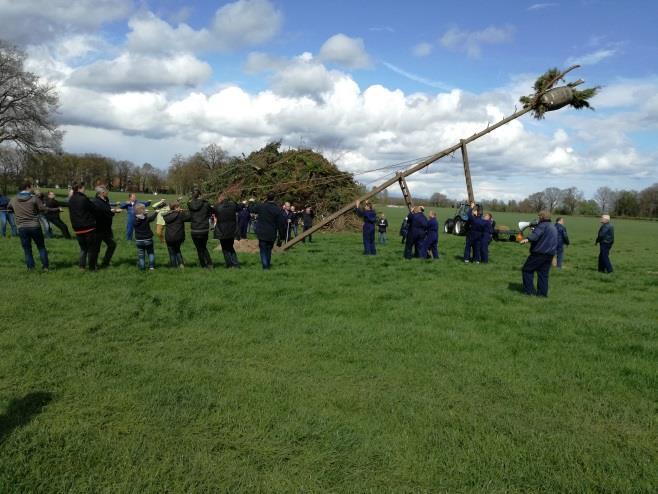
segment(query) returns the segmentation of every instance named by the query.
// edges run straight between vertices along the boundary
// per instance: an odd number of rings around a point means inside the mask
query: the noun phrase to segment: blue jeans
[[[6,226],[8,222],[11,230],[11,234],[13,237],[18,236],[18,232],[16,226],[14,218],[14,213],[7,211],[0,211],[0,225],[1,233],[3,237],[6,235]]]
[[[44,215],[40,214],[38,217],[42,230],[44,234],[47,238],[53,238],[53,235],[52,230],[48,221]]]
[[[33,256],[31,243],[33,240],[38,250],[43,269],[47,269],[49,266],[48,254],[45,245],[43,234],[40,227],[31,227],[29,228],[19,228],[18,233],[20,237],[21,243],[24,253],[25,261],[28,269],[35,269],[35,262]]]
[[[386,244],[387,242],[387,237],[386,232],[379,232],[378,240],[380,244]]]
[[[261,262],[264,269],[270,269],[271,265],[271,258],[272,250],[274,245],[274,241],[267,241],[259,239],[259,246]]]
[[[138,252],[138,265],[139,269],[144,270],[145,268],[145,259],[148,254],[149,268],[155,268],[155,257],[153,239],[149,239],[147,240],[136,240],[135,244],[136,244]]]
[[[129,216],[128,216],[126,228],[126,240],[131,241],[133,240],[134,226],[134,216],[131,215],[131,213],[128,213]]]

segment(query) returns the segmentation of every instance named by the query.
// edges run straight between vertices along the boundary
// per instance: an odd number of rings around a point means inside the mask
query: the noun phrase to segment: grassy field
[[[188,266],[184,272],[166,268],[166,247],[157,245],[156,272],[138,272],[134,246],[120,239],[112,268],[98,273],[80,273],[75,266],[78,243],[58,238],[47,241],[53,269],[48,274],[26,272],[18,239],[0,239],[0,313],[0,492],[553,492],[657,492],[658,480],[658,222],[615,221],[617,240],[611,256],[616,272],[608,276],[596,272],[596,218],[566,218],[572,244],[567,250],[563,272],[552,272],[549,299],[528,298],[520,293],[520,269],[528,249],[513,243],[493,244],[490,265],[464,265],[459,259],[464,239],[440,235],[440,261],[404,261],[397,231],[404,210],[389,208],[390,242],[373,257],[363,257],[359,234],[318,234],[313,242],[274,256],[272,272],[262,272],[256,254],[241,255],[242,270],[199,270],[190,238],[183,247]],[[498,221],[512,225],[525,216],[499,214]],[[123,223],[116,222],[117,237],[122,239]],[[449,211],[439,210],[441,222]]]

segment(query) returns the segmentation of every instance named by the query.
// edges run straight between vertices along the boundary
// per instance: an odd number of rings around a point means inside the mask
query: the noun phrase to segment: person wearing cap
[[[360,208],[360,201],[356,200],[354,212],[363,219],[362,235],[364,248],[364,255],[376,255],[375,238],[375,225],[377,221],[377,215],[370,202],[366,201],[364,208]]]
[[[531,243],[530,254],[522,269],[523,290],[525,294],[547,297],[548,293],[549,274],[552,263],[553,257],[556,253],[557,247],[557,231],[550,219],[550,213],[547,211],[541,211],[538,216],[539,222],[527,238],[522,240],[519,244]],[[537,272],[537,288],[535,292],[534,284],[534,273]]]
[[[598,260],[598,271],[604,273],[613,273],[613,268],[609,258],[609,254],[614,242],[614,228],[612,224],[610,224],[610,216],[606,214],[602,215],[600,220],[601,226],[600,226],[595,244],[598,244],[600,249]]]

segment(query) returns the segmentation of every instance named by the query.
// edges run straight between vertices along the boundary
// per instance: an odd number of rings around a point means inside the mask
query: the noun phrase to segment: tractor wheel
[[[463,231],[463,226],[464,228],[463,222],[461,219],[457,219],[454,223],[454,227],[453,232],[456,235],[462,235]]]
[[[454,220],[450,219],[447,219],[444,223],[444,233],[449,234],[453,233],[454,225]]]

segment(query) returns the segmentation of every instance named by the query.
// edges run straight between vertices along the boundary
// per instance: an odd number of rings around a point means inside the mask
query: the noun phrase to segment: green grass
[[[615,221],[617,240],[611,256],[616,272],[607,277],[596,272],[596,219],[566,218],[572,244],[567,250],[563,272],[552,271],[549,299],[528,298],[519,293],[520,269],[528,248],[511,243],[493,244],[490,265],[465,265],[458,260],[464,239],[440,235],[440,262],[403,261],[397,229],[404,210],[389,208],[392,240],[373,257],[363,257],[359,234],[318,234],[313,242],[274,256],[272,272],[262,272],[256,254],[240,254],[243,270],[199,270],[190,238],[183,247],[188,266],[184,272],[166,268],[166,249],[158,243],[155,273],[138,272],[134,246],[120,240],[112,268],[98,273],[79,273],[76,267],[77,242],[57,239],[47,241],[54,270],[46,274],[26,273],[18,240],[0,239],[1,318],[0,323],[0,492],[564,492],[655,492],[658,485],[658,260],[658,223]],[[511,226],[526,216],[497,214],[497,221]],[[115,225],[121,239],[122,223]]]

